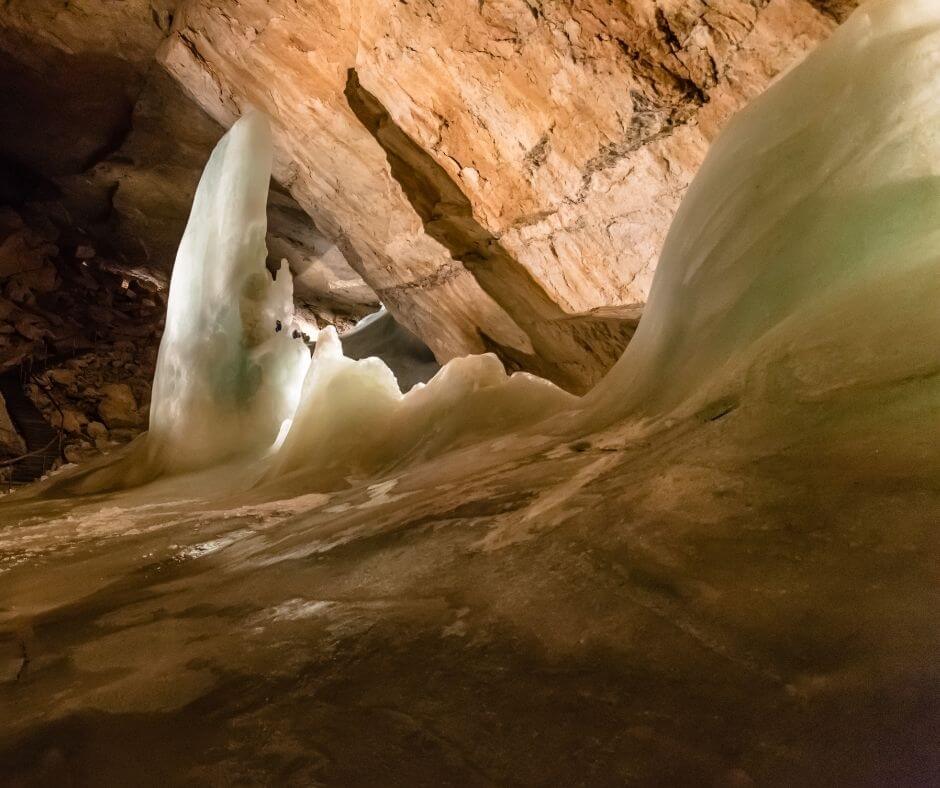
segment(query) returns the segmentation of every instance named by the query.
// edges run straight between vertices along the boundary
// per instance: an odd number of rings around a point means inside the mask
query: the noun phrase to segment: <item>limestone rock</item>
[[[41,270],[48,265],[47,257],[57,252],[56,246],[47,243],[28,230],[24,229],[8,235],[0,244],[0,278],[26,274],[31,271]]]
[[[223,130],[153,62],[154,51],[169,31],[177,0],[126,0],[117,4],[106,0],[80,0],[65,4],[31,0],[9,0],[0,16],[0,70],[3,74],[3,89],[0,93],[0,159],[19,163],[3,188],[17,204],[26,200],[55,225],[72,232],[77,224],[90,237],[78,242],[75,259],[88,260],[109,250],[118,270],[166,284],[200,172]],[[285,192],[272,207],[275,218],[268,246],[289,259],[297,274],[319,261],[327,249],[330,263],[298,286],[298,295],[312,312],[330,322],[336,315],[355,318],[378,307],[377,299],[334,246]],[[11,251],[2,246],[3,224],[0,220],[0,278],[21,270],[26,258],[17,248],[12,270],[7,270]],[[29,301],[29,293],[51,285],[45,280],[12,284],[14,300]],[[283,209],[292,214],[286,228],[276,217]]]
[[[118,428],[135,427],[141,422],[136,399],[130,387],[124,383],[114,383],[106,385],[102,390],[103,398],[98,407],[98,413],[106,426],[110,429]]]
[[[57,369],[49,370],[48,376],[57,383],[64,386],[73,386],[77,381],[78,377],[75,369],[67,368],[61,368]]]
[[[250,103],[273,116],[278,149],[275,174],[402,323],[427,341],[439,359],[487,349],[576,389],[587,387],[623,349],[619,330],[602,347],[584,350],[585,334],[600,342],[593,327],[568,318],[598,308],[645,302],[659,249],[679,200],[715,135],[729,115],[831,31],[840,12],[824,13],[807,0],[637,0],[612,5],[598,0],[552,3],[525,0],[472,4],[448,0],[416,0],[406,3],[271,0],[195,1],[181,8],[158,57],[198,102],[227,125]]]
[[[27,449],[26,444],[13,423],[6,408],[6,404],[2,395],[0,395],[0,458],[20,456],[25,453]]]
[[[102,422],[92,421],[87,424],[86,431],[89,437],[95,440],[108,437],[108,430]]]
[[[30,315],[19,319],[15,324],[17,332],[27,339],[34,340],[41,340],[51,335],[49,329],[36,316]]]

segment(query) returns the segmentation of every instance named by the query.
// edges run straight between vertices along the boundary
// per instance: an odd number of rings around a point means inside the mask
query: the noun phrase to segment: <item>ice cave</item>
[[[409,0],[123,0],[6,0],[0,14],[0,785],[20,786],[239,785],[923,786],[940,784],[940,610],[936,571],[940,522],[940,2],[936,0]]]

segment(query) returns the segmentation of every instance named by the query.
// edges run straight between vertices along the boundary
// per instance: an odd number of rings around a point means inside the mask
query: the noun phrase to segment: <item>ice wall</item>
[[[625,355],[585,403],[590,422],[598,424],[630,414],[652,416],[698,410],[723,399],[751,394],[765,402],[780,398],[819,397],[838,388],[883,386],[887,380],[935,374],[940,356],[940,3],[935,0],[875,0],[860,8],[825,44],[738,115],[715,143],[687,195],[669,232],[645,314]]]

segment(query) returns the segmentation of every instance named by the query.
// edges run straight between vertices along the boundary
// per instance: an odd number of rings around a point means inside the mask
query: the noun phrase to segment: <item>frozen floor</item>
[[[834,423],[829,454],[813,443],[763,435],[739,408],[713,420],[695,419],[638,440],[623,428],[557,447],[513,443],[472,449],[386,480],[336,493],[208,502],[197,496],[162,505],[120,496],[77,507],[70,501],[0,506],[0,629],[0,769],[6,784],[229,784],[436,785],[517,784],[922,785],[938,780],[936,529],[940,500],[940,457],[916,423],[886,405],[886,417],[909,449],[895,452],[862,431],[841,442],[852,423]],[[830,421],[822,407],[806,411],[793,430]]]

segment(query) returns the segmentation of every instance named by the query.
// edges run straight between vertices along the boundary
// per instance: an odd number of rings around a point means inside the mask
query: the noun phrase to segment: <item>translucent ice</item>
[[[291,276],[285,262],[273,281],[265,266],[266,205],[272,162],[272,141],[267,121],[260,113],[249,112],[234,125],[212,154],[199,185],[193,208],[176,260],[170,289],[166,327],[159,353],[154,382],[148,439],[148,465],[163,470],[181,470],[204,466],[241,452],[265,450],[274,440],[284,421],[292,416],[310,354],[301,341],[291,339],[291,330],[276,331],[277,324],[288,330],[293,312]]]
[[[272,141],[267,119],[259,113],[249,112],[236,123],[215,148],[201,178],[173,270],[164,335],[160,345],[152,394],[149,430],[120,465],[96,473],[87,487],[133,484],[158,476],[203,468],[240,454],[267,451],[296,406],[310,354],[304,343],[291,338],[293,284],[285,262],[274,280],[265,267],[266,203],[272,163]]]
[[[940,362],[940,4],[935,0],[876,0],[863,5],[824,45],[735,117],[713,147],[686,196],[667,237],[643,320],[623,357],[585,403],[595,424],[633,414],[657,415],[680,410],[688,412],[748,392],[767,402],[778,398],[817,397],[842,387],[874,387],[892,378],[927,375]]]

